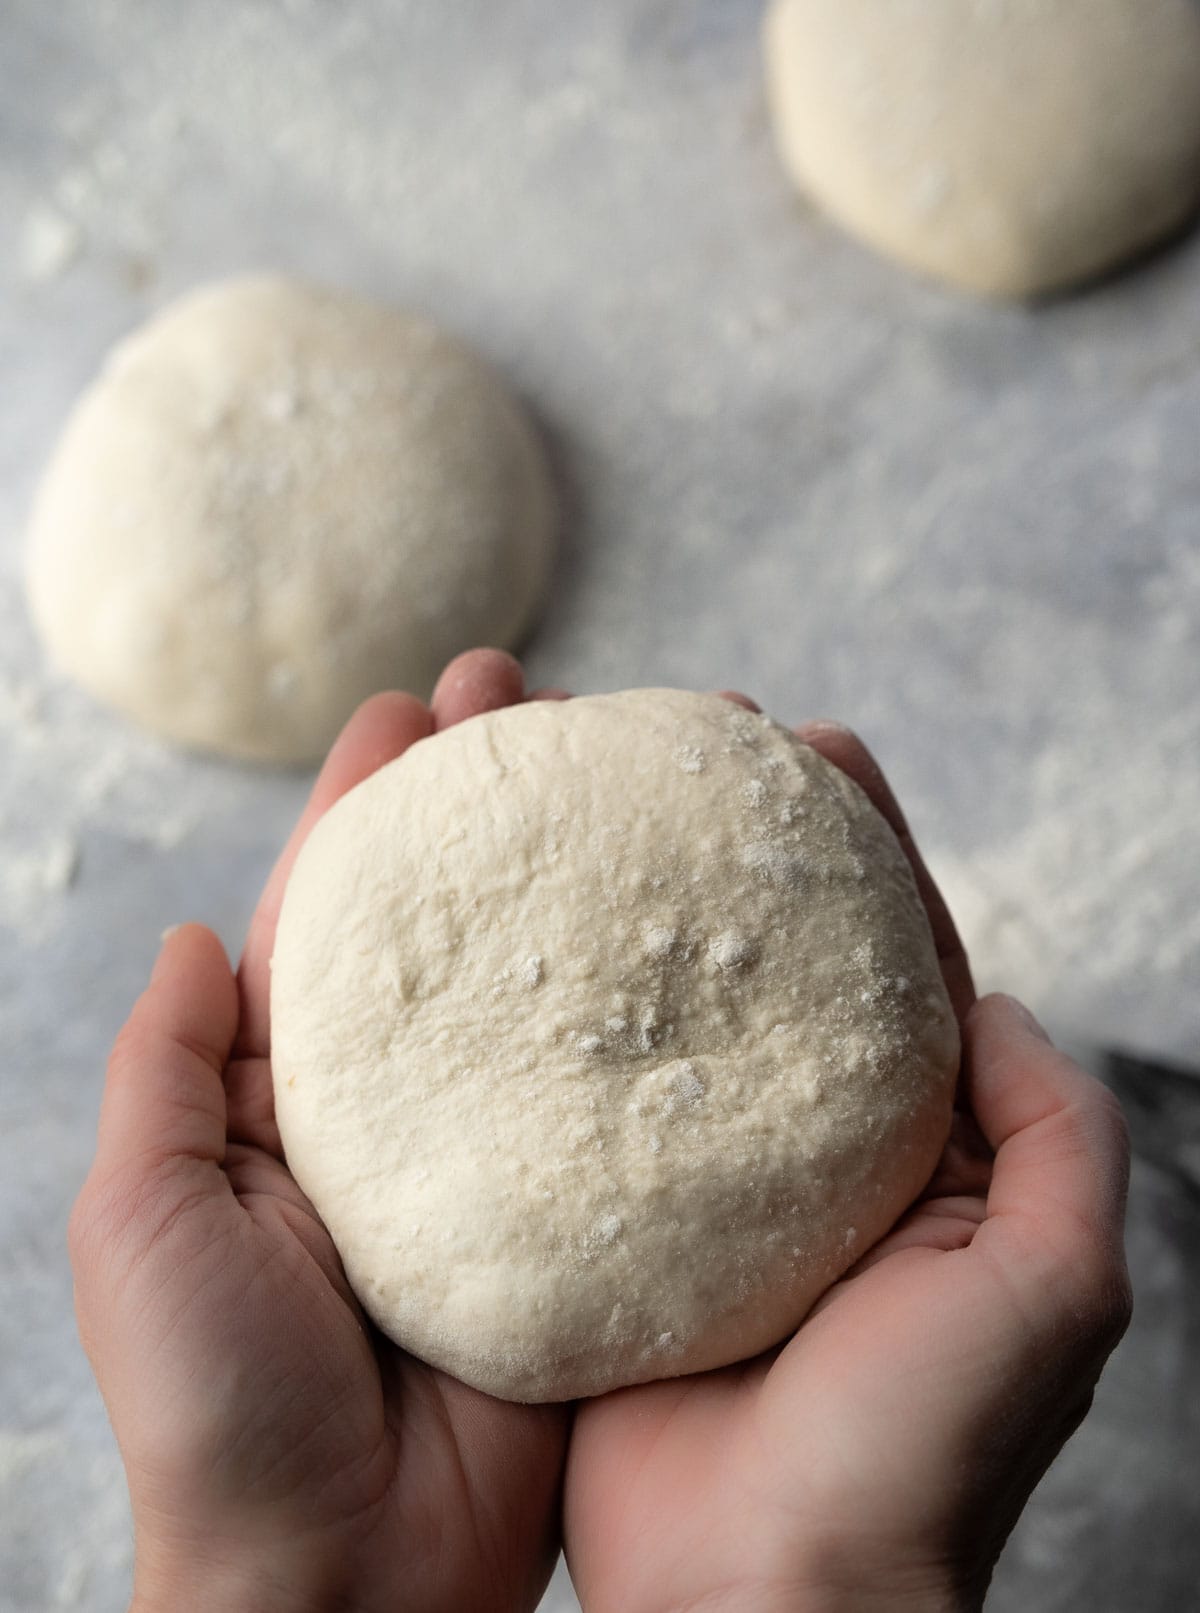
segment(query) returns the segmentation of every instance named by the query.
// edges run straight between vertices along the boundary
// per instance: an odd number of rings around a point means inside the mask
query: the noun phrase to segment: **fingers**
[[[485,648],[465,652],[450,662],[438,680],[431,702],[436,728],[440,730],[482,713],[519,703],[524,699],[524,679],[521,666],[512,656],[501,650]]]
[[[880,766],[859,738],[849,728],[823,719],[803,724],[794,730],[796,735],[836,765],[863,790],[899,838],[909,834],[907,823]]]
[[[113,1296],[148,1247],[192,1206],[208,1207],[213,1195],[228,1196],[228,1184],[220,1168],[225,1152],[225,1100],[221,1074],[237,1026],[237,990],[219,939],[203,926],[192,924],[167,933],[148,985],[116,1039],[108,1066],[100,1114],[95,1161],[71,1212],[67,1230],[81,1340],[100,1377],[99,1357],[113,1318]]]
[[[205,927],[191,923],[167,935],[149,983],[119,1036],[110,1059],[99,1122],[96,1168],[104,1175],[140,1165],[149,1172],[163,1162],[180,1156],[220,1164],[225,1151],[225,1100],[221,1075],[237,1028],[237,992],[228,961],[217,937]]]
[[[798,737],[830,761],[862,789],[893,830],[911,866],[919,893],[927,912],[945,983],[957,1017],[962,1022],[976,997],[966,953],[948,909],[915,844],[899,806],[879,766],[863,744],[850,730],[829,721],[808,722],[795,730]]]
[[[225,1070],[226,1120],[227,1147],[251,1147],[282,1161],[284,1153],[275,1113],[273,1081],[269,1056],[243,1056],[231,1059]]]
[[[988,1216],[976,1243],[1002,1265],[1016,1285],[1040,1282],[1048,1293],[1111,1347],[1128,1321],[1129,1301],[1123,1234],[1129,1167],[1128,1130],[1113,1094],[1053,1047],[1027,1011],[1010,997],[990,996],[975,1005],[967,1020],[965,1069],[968,1095],[982,1131],[996,1155],[987,1205]]]
[[[238,974],[241,1016],[236,1052],[240,1058],[265,1058],[269,1051],[269,963],[278,915],[290,871],[300,848],[316,821],[346,792],[433,731],[433,717],[419,700],[405,693],[389,692],[374,696],[358,708],[335,743],[315,783],[306,808],[270,876],[251,923]]]

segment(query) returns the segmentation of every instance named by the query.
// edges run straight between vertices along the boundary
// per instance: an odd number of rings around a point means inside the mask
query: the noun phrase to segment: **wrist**
[[[353,1562],[315,1550],[301,1540],[278,1545],[256,1547],[214,1540],[200,1547],[164,1549],[139,1543],[136,1551],[133,1594],[128,1613],[336,1613],[366,1607],[366,1599],[358,1600],[352,1592]]]
[[[982,1596],[965,1594],[960,1591],[931,1585],[922,1591],[893,1592],[865,1588],[851,1589],[847,1587],[809,1592],[795,1604],[795,1613],[979,1613],[983,1606]]]
[[[704,1602],[705,1613],[982,1613],[983,1594],[969,1594],[932,1585],[923,1590],[911,1590],[898,1592],[842,1585],[835,1588],[808,1586],[766,1593],[756,1600],[739,1591],[730,1602]]]
[[[798,1591],[794,1607],[795,1613],[982,1613],[986,1586],[969,1588],[963,1585],[948,1568],[925,1566],[918,1568],[892,1565],[864,1573],[863,1566],[845,1564],[839,1570],[829,1566]]]
[[[742,1594],[714,1605],[710,1613],[981,1613],[990,1574],[971,1582],[950,1563],[932,1558],[916,1561],[908,1551],[890,1556],[875,1545],[851,1556],[840,1541],[827,1552],[806,1550],[802,1564],[793,1560],[782,1574],[759,1583],[757,1600]]]

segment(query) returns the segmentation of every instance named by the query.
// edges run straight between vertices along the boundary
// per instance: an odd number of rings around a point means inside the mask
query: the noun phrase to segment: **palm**
[[[970,1144],[954,1140],[926,1196],[864,1261],[830,1290],[785,1347],[722,1371],[627,1390],[584,1405],[577,1414],[568,1473],[567,1522],[570,1537],[584,1548],[573,1553],[572,1568],[596,1609],[640,1610],[689,1606],[717,1585],[728,1593],[729,1605],[748,1607],[796,1592],[803,1565],[790,1559],[790,1542],[809,1539],[825,1518],[855,1520],[865,1541],[909,1540],[917,1533],[906,1509],[922,1507],[923,1495],[912,1455],[930,1435],[924,1390],[932,1404],[958,1348],[955,1324],[965,1332],[977,1324],[972,1284],[944,1263],[947,1252],[966,1248],[983,1217],[987,1167]],[[903,1397],[895,1397],[891,1363],[925,1359],[924,1378]],[[889,1494],[893,1515],[864,1514],[864,1496]],[[938,1316],[945,1360],[930,1356],[930,1316]],[[881,1483],[880,1465],[897,1452],[905,1468]],[[603,1558],[589,1549],[598,1540],[606,1542]]]
[[[382,1607],[396,1606],[402,1590],[414,1606],[533,1605],[553,1547],[546,1525],[561,1459],[562,1423],[555,1409],[515,1407],[491,1400],[417,1362],[384,1339],[364,1320],[327,1233],[271,1147],[231,1144],[213,1194],[187,1211],[173,1234],[168,1259],[188,1258],[193,1270],[191,1315],[179,1318],[191,1358],[213,1378],[206,1395],[233,1399],[223,1406],[243,1432],[233,1447],[223,1437],[204,1466],[211,1482],[227,1468],[230,1494],[251,1493],[259,1505],[287,1507],[321,1476],[309,1521],[330,1540],[351,1531],[357,1558]],[[232,1083],[262,1082],[268,1073],[239,1060],[229,1071]],[[231,1358],[230,1317],[236,1318],[237,1382],[227,1385],[220,1363]]]
[[[361,1313],[328,1234],[282,1161],[270,1108],[270,1063],[258,1054],[230,1059],[213,1091],[211,1146],[150,1158],[145,1147],[101,1175],[80,1236],[98,1236],[115,1223],[134,1228],[119,1276],[121,1305],[107,1314],[108,1354],[126,1365],[103,1379],[124,1453],[136,1512],[181,1546],[197,1527],[203,1539],[243,1533],[250,1516],[260,1534],[287,1540],[301,1575],[306,1552],[315,1563],[352,1563],[357,1584],[372,1587],[362,1609],[533,1607],[557,1550],[557,1499],[566,1423],[561,1409],[507,1405],[478,1393],[407,1356],[376,1332]],[[235,987],[213,937],[200,937],[209,968],[222,969],[231,1024]],[[85,1339],[97,1307],[84,1280],[78,1288]],[[118,1065],[141,1045],[135,1036],[113,1056]],[[99,1267],[85,1252],[80,1263],[85,1274]]]

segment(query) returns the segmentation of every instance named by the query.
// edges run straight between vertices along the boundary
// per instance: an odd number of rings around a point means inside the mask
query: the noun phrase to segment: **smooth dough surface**
[[[421,318],[313,286],[263,274],[220,283],[189,294],[119,345],[76,406],[41,486],[33,516],[26,576],[33,614],[55,661],[90,692],[168,739],[243,756],[290,762],[319,757],[356,704],[379,688],[402,687],[427,697],[444,662],[476,642],[511,645],[525,629],[543,592],[552,552],[554,503],[543,451],[522,412],[485,362]]]
[[[1178,231],[1200,208],[1200,4],[1195,0],[772,0],[765,38],[770,105],[781,155],[794,181],[851,233],[907,266],[977,293],[1025,298],[1065,288],[1109,271]]]
[[[284,900],[273,959],[272,1028],[276,1110],[288,1164],[331,1232],[357,1295],[381,1329],[417,1355],[493,1395],[527,1401],[564,1399],[724,1364],[768,1348],[796,1326],[817,1295],[891,1226],[928,1179],[948,1136],[958,1034],[911,871],[891,831],[853,783],[782,728],[715,696],[655,690],[518,706],[471,720],[419,744],[345,796],[317,825],[297,860]]]

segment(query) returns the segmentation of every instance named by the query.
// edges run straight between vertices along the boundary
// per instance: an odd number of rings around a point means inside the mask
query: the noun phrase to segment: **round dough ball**
[[[1112,269],[1178,231],[1200,209],[1200,7],[1192,0],[773,0],[765,40],[770,100],[779,148],[793,179],[853,235],[911,268],[981,294],[1027,298],[1071,286]]]
[[[273,959],[272,1027],[276,1112],[289,1166],[332,1234],[355,1292],[381,1329],[410,1351],[484,1391],[519,1401],[560,1400],[722,1365],[768,1348],[794,1329],[817,1296],[890,1227],[927,1181],[947,1139],[958,1054],[958,1033],[912,874],[892,832],[854,784],[785,730],[718,697],[654,690],[509,708],[465,722],[418,745],[345,796],[317,825],[298,858],[284,900]]]
[[[513,644],[525,629],[544,589],[553,547],[554,503],[544,453],[523,413],[484,361],[423,319],[327,290],[264,274],[206,287],[177,302],[117,347],[71,417],[36,500],[26,576],[33,614],[55,661],[91,693],[170,740],[240,756],[292,763],[321,756],[356,703],[383,687],[402,687],[427,698],[445,661],[473,643]]]

